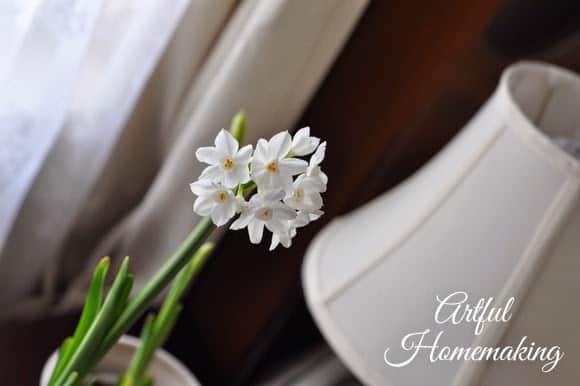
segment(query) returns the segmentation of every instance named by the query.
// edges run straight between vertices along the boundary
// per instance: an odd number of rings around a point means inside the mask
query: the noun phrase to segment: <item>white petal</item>
[[[239,202],[237,198],[233,196],[233,193],[228,200],[224,203],[226,206],[227,213],[230,218],[234,216],[236,213],[238,208]]]
[[[280,242],[285,248],[289,248],[291,245],[291,241],[292,237],[288,234],[281,234],[277,237],[279,237]],[[294,230],[294,234],[295,236],[295,232]]]
[[[280,159],[286,156],[290,150],[292,142],[290,134],[286,130],[275,135],[271,138],[269,142],[270,152],[270,156],[276,159]]]
[[[327,143],[326,141],[321,143],[318,147],[316,151],[312,156],[310,160],[310,166],[316,166],[318,165],[324,160]]]
[[[198,196],[207,195],[209,195],[216,191],[216,185],[209,180],[207,179],[200,179],[190,184],[190,188],[192,192]]]
[[[248,203],[248,208],[252,208],[253,210],[263,206],[264,201],[263,198],[263,194],[259,193],[258,194],[254,194],[250,199]]]
[[[254,158],[251,165],[251,175],[253,176],[267,172],[265,164],[255,158]]]
[[[294,138],[298,137],[303,138],[301,137],[306,137],[306,138],[310,136],[310,129],[309,125],[298,130],[295,134]]]
[[[309,217],[311,221],[314,221],[319,219],[324,213],[325,212],[321,210],[317,210],[313,212],[308,214]]]
[[[274,233],[272,236],[271,243],[269,249],[271,251],[275,249],[279,244],[280,243],[280,239],[278,235]]]
[[[284,181],[279,173],[276,173],[266,172],[264,185],[265,189],[270,190],[278,190],[284,186]]]
[[[238,194],[235,198],[235,209],[236,213],[240,213],[244,211],[247,207],[248,204],[243,196],[244,195]]]
[[[234,155],[233,159],[234,163],[235,164],[244,165],[246,166],[246,168],[249,163],[252,151],[252,145],[247,145],[243,147]]]
[[[310,154],[316,149],[320,141],[320,139],[316,137],[310,137],[310,129],[308,126],[297,131],[294,136],[292,142],[292,146],[291,150],[294,154],[298,156],[302,156]]]
[[[229,156],[233,156],[237,152],[239,145],[237,141],[230,132],[226,131],[227,130],[222,129],[218,134],[215,140],[215,143],[217,150]]]
[[[304,174],[300,174],[302,175],[298,176],[294,183],[294,187],[299,187],[306,191],[318,191],[316,190],[320,187],[321,181],[317,178],[313,177],[309,177]]]
[[[285,195],[285,193],[283,189],[275,189],[277,190],[272,190],[267,192],[262,195],[263,198],[265,202],[277,201],[281,200]]]
[[[295,148],[305,141],[304,140],[309,138],[310,134],[310,129],[309,127],[305,127],[300,129],[294,134],[292,141],[292,151],[295,151]]]
[[[215,147],[199,147],[196,152],[196,158],[201,162],[206,163],[211,165],[220,164],[221,155],[216,149]]]
[[[307,178],[307,177],[306,173],[299,175],[296,179],[293,184],[294,187],[298,187],[301,186],[305,178]]]
[[[328,182],[328,177],[321,169],[320,174],[320,178],[322,178],[322,180],[326,185]]]
[[[202,216],[206,216],[210,214],[212,211],[215,205],[215,201],[209,196],[200,196],[195,200],[193,208],[194,212]]]
[[[283,189],[286,192],[293,188],[292,187],[293,180],[291,175],[279,174],[278,174],[275,182],[274,187],[275,188]]]
[[[278,161],[278,167],[281,174],[291,175],[295,175],[300,173],[305,172],[308,165],[306,161],[300,159],[292,158],[284,159]]]
[[[250,179],[250,175],[249,170],[247,165],[237,165],[228,171],[228,172],[237,183],[238,184],[242,184],[248,182]]]
[[[269,163],[271,159],[268,142],[264,139],[262,138],[258,140],[254,154],[254,155],[253,163],[260,162],[258,163],[264,164]]]
[[[270,251],[274,250],[280,243],[285,247],[288,248],[291,244],[291,239],[293,236],[287,232],[281,234],[273,233],[270,247]],[[293,230],[294,235],[296,234],[295,230]]]
[[[265,224],[268,229],[269,230],[273,233],[282,234],[287,233],[289,230],[289,226],[288,221],[284,221],[274,218],[273,218],[268,221]]]
[[[278,219],[287,220],[292,220],[296,218],[296,212],[291,208],[285,204],[278,202],[276,202],[271,204],[271,206],[273,210],[273,217]]]
[[[238,218],[231,224],[230,229],[234,230],[238,230],[243,228],[247,226],[249,223],[254,217],[253,212],[249,210],[247,210],[242,212]]]
[[[231,189],[237,186],[238,182],[234,174],[230,171],[228,171],[223,174],[223,185],[227,188]]]
[[[263,235],[263,231],[264,225],[263,221],[257,220],[253,219],[255,220],[250,221],[248,225],[248,232],[251,243],[256,244],[260,243],[262,239]]]
[[[297,235],[297,231],[296,228],[291,228],[290,231],[290,237],[291,239],[295,237]],[[287,247],[291,246],[289,245],[287,246],[285,247]]]
[[[299,212],[296,218],[292,223],[294,227],[303,227],[309,224],[311,220],[310,219],[309,214],[306,212]]]
[[[293,195],[288,197],[284,198],[283,202],[287,205],[293,209],[297,209],[295,210],[301,209],[298,202]]]
[[[321,180],[324,184],[326,186],[328,182],[328,178],[326,174],[322,171],[320,169],[319,174],[319,178],[320,176]]]
[[[256,184],[257,185],[259,190],[262,190],[267,189],[267,183],[269,179],[269,174],[265,169],[258,172],[253,170],[251,174],[252,178],[252,179]]]
[[[203,170],[199,178],[200,180],[205,179],[216,182],[221,182],[222,178],[222,171],[220,167],[216,165],[211,165],[213,166],[209,166]]]
[[[314,211],[320,209],[323,205],[323,201],[321,195],[317,192],[311,192],[305,196],[303,201],[303,205],[304,205],[302,209],[305,209],[309,211]]]
[[[263,172],[253,174],[253,179],[257,186],[259,192],[263,192],[271,190],[279,187],[281,183],[278,174],[272,173],[264,170]]]
[[[308,176],[306,179],[311,190],[314,190],[323,193],[327,190],[327,183],[328,179],[326,175],[322,172],[317,165],[315,168],[308,171]]]
[[[233,204],[232,206],[233,200],[229,200],[221,205],[216,205],[213,210],[211,214],[212,220],[216,226],[221,226],[228,222],[235,214],[235,207]]]
[[[304,127],[297,131],[295,135],[294,133],[294,138],[299,137],[310,137],[310,126],[304,126]]]

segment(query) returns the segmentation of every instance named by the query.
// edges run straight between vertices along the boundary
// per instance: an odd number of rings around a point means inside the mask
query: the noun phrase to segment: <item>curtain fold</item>
[[[55,185],[44,186],[42,194],[48,205],[41,205],[35,200],[30,198],[30,191],[45,170],[51,152],[62,133],[70,103],[73,97],[84,58],[88,51],[102,5],[102,0],[72,0],[65,2],[57,0],[48,0],[41,3],[25,1],[20,4],[10,1],[5,2],[6,14],[12,14],[12,22],[0,27],[8,39],[7,43],[2,45],[0,59],[0,150],[0,228],[0,280],[1,284],[0,305],[5,305],[10,300],[18,299],[31,290],[46,260],[44,250],[49,249],[58,236],[52,238],[53,226],[51,215],[44,215],[53,208],[49,201],[61,199],[54,190]]]
[[[249,115],[248,142],[293,125],[332,63],[366,5],[368,0],[337,1],[275,0],[199,0],[168,2],[153,0],[129,3],[107,0],[98,22],[81,74],[62,132],[23,201],[0,259],[0,304],[20,305],[17,314],[38,315],[57,302],[61,309],[78,306],[82,302],[86,285],[96,259],[108,254],[117,259],[130,254],[138,288],[158,268],[198,220],[192,212],[193,198],[187,184],[197,178],[202,169],[193,156],[197,147],[209,144],[219,129],[228,125],[230,117],[242,107]],[[134,24],[124,23],[116,31],[110,27],[119,22],[118,14],[132,15]],[[51,230],[41,238],[30,230],[39,228]],[[15,285],[14,271],[27,279]],[[14,267],[24,260],[35,267]],[[3,291],[6,285],[15,286],[9,291]]]

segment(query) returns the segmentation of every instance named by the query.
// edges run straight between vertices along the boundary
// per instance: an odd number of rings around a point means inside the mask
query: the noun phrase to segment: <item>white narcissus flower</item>
[[[296,132],[293,137],[290,152],[292,155],[299,156],[303,156],[311,154],[317,147],[320,141],[319,138],[310,136],[310,127],[304,127]]]
[[[234,216],[239,205],[238,201],[231,191],[220,184],[204,179],[200,179],[190,185],[191,191],[199,197],[194,201],[193,211],[202,216],[211,216],[212,220],[217,227],[225,224]]]
[[[323,206],[323,201],[319,191],[321,186],[318,180],[314,178],[309,178],[305,173],[296,178],[288,192],[286,197],[284,198],[284,202],[290,207],[297,210],[301,210],[311,212],[319,209]]]
[[[198,196],[194,204],[194,211],[203,216],[210,216],[216,226],[224,225],[238,213],[239,217],[229,227],[235,231],[247,227],[251,243],[261,243],[265,227],[272,233],[270,251],[281,244],[285,247],[289,247],[299,228],[307,225],[321,216],[323,203],[321,194],[327,190],[328,177],[319,167],[325,156],[326,142],[321,143],[319,138],[310,136],[310,130],[307,126],[297,131],[293,139],[287,131],[276,134],[270,140],[260,139],[252,157],[252,146],[248,145],[240,149],[237,141],[229,131],[221,130],[216,138],[214,147],[204,147],[197,150],[196,155],[199,160],[210,165],[202,172],[197,182],[191,184],[191,190]],[[294,157],[301,157],[312,154],[309,162]],[[257,192],[247,201],[245,195],[251,194],[257,186]]]
[[[242,212],[237,220],[232,223],[229,229],[238,230],[247,226],[250,240],[252,243],[257,244],[262,241],[264,226],[273,233],[287,234],[289,230],[289,220],[293,220],[296,216],[296,212],[280,201],[285,196],[282,190],[273,191],[258,193],[253,196],[246,207]]]
[[[303,227],[307,225],[311,222],[316,220],[322,216],[324,212],[319,210],[310,213],[301,211],[297,212],[297,217],[293,220],[289,220],[289,231],[284,233],[273,233],[271,243],[269,250],[274,250],[280,243],[286,248],[290,247],[292,239],[296,236],[297,232],[297,228]]]
[[[238,142],[229,132],[222,129],[217,136],[215,140],[215,147],[201,147],[196,152],[196,156],[199,161],[210,164],[202,173],[199,179],[207,179],[213,182],[219,183],[228,188],[233,188],[239,184],[247,183],[250,179],[249,170],[249,163],[253,146],[249,145],[239,148]]]
[[[251,175],[253,180],[258,187],[258,191],[264,191],[276,189],[287,189],[292,183],[292,177],[305,171],[308,165],[304,160],[292,158],[287,158],[292,144],[291,138],[288,132],[286,131],[275,135],[268,141],[261,139],[258,142],[253,156]]]
[[[319,165],[324,160],[327,142],[322,142],[318,147],[315,152],[311,157],[309,164],[305,173],[309,182],[315,185],[318,192],[325,193],[328,180],[327,176],[321,169]]]

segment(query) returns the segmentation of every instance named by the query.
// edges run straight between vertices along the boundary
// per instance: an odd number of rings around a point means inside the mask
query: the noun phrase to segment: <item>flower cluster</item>
[[[241,148],[231,133],[222,129],[215,139],[215,146],[198,148],[196,155],[198,160],[209,165],[201,174],[198,180],[190,185],[192,192],[198,196],[193,207],[196,213],[203,216],[210,216],[216,226],[222,226],[239,213],[238,217],[229,228],[237,230],[247,227],[251,243],[257,244],[261,242],[265,228],[272,232],[270,251],[280,244],[289,247],[297,229],[319,218],[323,213],[321,209],[323,205],[321,193],[325,193],[328,179],[320,167],[325,155],[326,142],[320,143],[320,139],[310,136],[310,129],[306,127],[297,131],[293,138],[287,131],[276,134],[269,140],[259,139],[254,150],[250,144]],[[311,155],[309,162],[299,158]]]

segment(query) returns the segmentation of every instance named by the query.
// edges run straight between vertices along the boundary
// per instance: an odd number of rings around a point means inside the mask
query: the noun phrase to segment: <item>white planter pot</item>
[[[158,349],[149,367],[149,373],[154,379],[155,385],[162,386],[199,386],[199,383],[186,367],[183,366],[177,359],[167,352],[161,349]],[[105,356],[98,365],[95,370],[95,374],[103,374],[103,381],[111,379],[113,383],[117,376],[125,370],[132,357],[135,350],[139,343],[139,339],[131,336],[124,335],[110,351]],[[57,352],[55,352],[48,359],[42,371],[41,376],[40,386],[47,386],[49,379],[57,359]]]
[[[334,221],[321,232],[309,248],[303,269],[303,282],[309,308],[327,340],[356,376],[366,384],[390,386],[455,386],[478,385],[567,386],[580,383],[580,308],[575,300],[580,292],[580,162],[555,144],[561,136],[580,144],[580,79],[570,72],[543,64],[522,62],[506,70],[496,91],[480,111],[445,149],[406,182],[349,215]],[[425,330],[446,332],[441,343],[451,347],[500,346],[516,345],[524,335],[541,346],[560,346],[565,355],[553,373],[541,373],[541,361],[488,362],[482,361],[438,361],[431,364],[426,351],[405,367],[392,367],[383,360],[386,348],[392,362],[402,362],[411,356],[401,348],[401,341],[408,333]],[[466,291],[471,305],[481,298],[493,297],[493,306],[505,305],[510,297],[515,297],[513,317],[507,322],[489,324],[480,335],[474,334],[474,324],[444,325],[435,322],[436,296],[443,297],[456,291]],[[435,337],[431,334],[424,344],[432,344]]]

